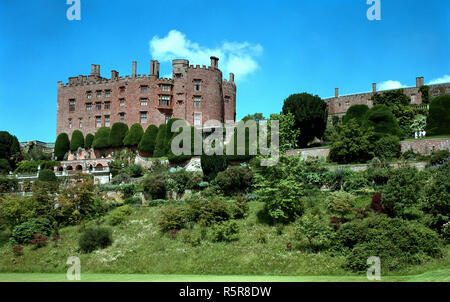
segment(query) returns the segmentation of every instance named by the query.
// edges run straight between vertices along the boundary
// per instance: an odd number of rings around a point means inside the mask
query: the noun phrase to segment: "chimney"
[[[99,77],[100,73],[100,65],[92,64],[91,65],[91,75],[98,75]]]
[[[374,94],[377,90],[376,89],[376,83],[372,83],[372,91]]]
[[[416,77],[416,87],[419,88],[420,86],[421,78],[420,77]]]
[[[111,72],[111,79],[116,80],[118,79],[119,73],[117,71],[113,70]]]
[[[154,62],[155,62],[154,60],[150,60],[150,76],[153,76],[154,74],[154,64],[155,66]]]
[[[232,83],[234,83],[234,75],[235,74],[231,73],[229,75],[229,81]]]
[[[136,77],[137,67],[137,63],[138,62],[134,61],[132,63],[132,77],[134,78]]]
[[[335,98],[338,98],[339,97],[339,93],[338,92],[339,88],[335,88]]]
[[[219,58],[215,57],[216,56],[212,56],[210,57],[211,61],[211,67],[217,69],[218,69],[218,64]]]
[[[424,77],[420,77],[420,86],[424,86]]]

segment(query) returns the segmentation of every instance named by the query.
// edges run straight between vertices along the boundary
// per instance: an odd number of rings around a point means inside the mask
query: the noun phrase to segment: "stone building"
[[[115,122],[123,122],[130,126],[135,123],[141,123],[144,130],[151,124],[159,125],[166,122],[171,118],[182,118],[192,125],[200,126],[209,120],[217,120],[223,122],[236,120],[236,89],[233,72],[229,76],[229,80],[223,79],[222,73],[218,67],[218,57],[212,57],[210,66],[189,65],[189,61],[182,59],[172,60],[172,67],[173,71],[171,79],[159,77],[159,62],[155,60],[150,60],[150,73],[142,75],[137,73],[137,63],[133,62],[131,76],[120,76],[116,70],[111,71],[111,79],[105,78],[100,75],[100,65],[91,64],[91,74],[87,76],[70,77],[68,83],[58,82],[57,111],[57,135],[64,132],[70,136],[74,130],[81,130],[85,135],[89,133],[94,134],[98,128],[105,126],[110,127]]]
[[[377,92],[376,83],[372,83],[372,92],[361,93],[341,96],[339,94],[339,89],[335,87],[335,96],[333,97],[324,99],[328,105],[328,111],[329,117],[334,115],[343,116],[349,107],[356,104],[365,104],[372,108],[373,104],[372,95]],[[410,97],[411,103],[418,106],[422,105],[422,95],[419,87],[424,86],[424,77],[416,77],[416,87],[410,87],[402,88],[405,94]],[[450,83],[442,83],[444,84],[429,85],[429,97],[431,98],[446,94],[450,94]]]

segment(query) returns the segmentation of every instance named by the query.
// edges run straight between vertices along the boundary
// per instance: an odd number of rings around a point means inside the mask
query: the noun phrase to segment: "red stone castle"
[[[86,134],[90,133],[94,134],[98,128],[105,126],[110,127],[115,122],[123,122],[130,126],[135,123],[139,123],[143,126],[144,130],[151,124],[159,125],[167,122],[171,118],[182,118],[192,125],[200,126],[208,120],[217,120],[222,122],[235,121],[236,115],[236,87],[233,73],[230,73],[229,80],[222,79],[222,73],[218,67],[218,57],[211,57],[210,67],[189,65],[189,60],[178,59],[172,61],[173,72],[172,79],[159,78],[159,62],[155,60],[150,61],[150,75],[143,75],[137,74],[137,63],[133,62],[131,76],[119,77],[119,73],[115,70],[111,71],[111,79],[103,78],[100,74],[100,65],[91,64],[91,74],[87,76],[81,75],[69,78],[69,82],[65,84],[58,82],[57,106],[57,135],[65,131],[70,137],[74,130],[79,130]]]

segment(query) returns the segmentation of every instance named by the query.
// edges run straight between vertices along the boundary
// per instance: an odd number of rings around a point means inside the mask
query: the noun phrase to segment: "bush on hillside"
[[[158,223],[159,227],[162,232],[166,232],[174,230],[179,230],[184,228],[186,221],[185,217],[184,208],[179,206],[173,205],[168,205],[162,209],[161,213],[161,217]]]
[[[117,208],[110,212],[108,216],[108,220],[110,225],[115,226],[121,224],[131,215],[132,211],[131,207],[129,205],[125,205]]]
[[[202,170],[205,176],[210,180],[214,179],[219,172],[224,171],[227,167],[228,163],[227,156],[225,155],[210,155],[202,154],[201,157],[201,164]]]
[[[52,231],[52,226],[49,220],[45,218],[33,218],[17,226],[13,230],[12,235],[12,239],[14,243],[19,244],[25,244],[29,243],[33,238],[33,234],[39,234],[45,236],[49,236]]]
[[[234,241],[239,239],[239,226],[236,221],[232,220],[228,221],[223,221],[219,223],[213,225],[213,231],[214,241],[219,242],[229,242]]]
[[[57,180],[57,178],[53,170],[45,169],[41,169],[38,176],[38,180],[41,181],[56,182]]]
[[[19,189],[19,185],[18,180],[14,178],[0,177],[0,193],[4,193],[13,192],[17,191]]]
[[[93,228],[89,228],[84,231],[81,235],[79,239],[79,246],[82,252],[89,253],[99,248],[105,248],[112,244],[112,233],[111,229],[103,227],[97,227]]]
[[[167,180],[165,176],[163,175],[154,175],[146,177],[143,181],[144,194],[145,193],[151,195],[151,199],[166,199],[167,191]]]
[[[110,144],[112,148],[122,147],[124,144],[124,139],[128,132],[128,125],[124,123],[120,122],[118,122],[113,124],[110,132],[109,139]]]
[[[383,137],[376,141],[375,146],[375,156],[379,157],[380,159],[387,160],[398,158],[401,156],[401,147],[399,138],[396,136],[388,135]]]
[[[239,192],[245,192],[251,186],[252,182],[253,174],[248,167],[232,166],[233,167],[228,167],[225,171],[219,172],[216,177],[216,181],[219,186],[224,193],[228,195]]]
[[[4,158],[0,159],[0,175],[6,175],[11,171],[11,167],[7,159],[2,159]]]
[[[128,171],[129,170],[131,176],[134,177],[138,177],[142,176],[144,171],[143,167],[139,164],[133,164],[128,167]]]

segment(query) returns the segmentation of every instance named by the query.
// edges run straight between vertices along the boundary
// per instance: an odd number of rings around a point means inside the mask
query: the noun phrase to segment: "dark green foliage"
[[[6,131],[0,131],[0,159],[4,159],[8,160],[10,166],[14,169],[15,165],[18,160],[15,160],[14,157],[20,155],[20,145],[18,141],[17,137],[10,134]]]
[[[356,271],[364,271],[368,268],[367,261],[368,257],[372,256],[376,256],[380,257],[382,269],[386,271],[402,268],[412,264],[419,264],[431,257],[438,257],[442,254],[441,247],[441,241],[435,232],[425,227],[417,222],[407,221],[397,218],[389,218],[384,215],[375,215],[361,221],[357,220],[343,224],[338,230],[336,234],[336,242],[338,246],[343,247],[346,255],[346,261],[345,266],[350,269]]]
[[[157,135],[158,133],[158,127],[155,125],[150,125],[146,130],[141,139],[137,148],[141,151],[149,154],[153,154],[155,148]]]
[[[112,244],[112,232],[109,228],[101,227],[97,227],[93,228],[89,228],[84,231],[81,236],[79,240],[79,246],[82,252],[89,253],[99,248],[105,248]]]
[[[365,128],[374,127],[375,136],[379,138],[389,134],[394,136],[401,137],[401,132],[397,120],[389,108],[385,105],[377,105],[368,110],[363,125]]]
[[[55,143],[54,154],[58,161],[63,160],[66,153],[70,150],[70,144],[68,135],[65,133],[60,133],[57,138]]]
[[[110,212],[108,216],[108,220],[109,224],[113,226],[121,224],[127,220],[128,216],[130,216],[132,212],[132,208],[128,205],[124,205],[117,208]]]
[[[403,89],[396,89],[398,90],[394,90],[386,91],[380,94],[381,93],[375,93],[373,96],[373,104],[376,105],[382,104],[383,105],[389,106],[401,104],[399,105],[408,105],[410,102],[410,98],[406,95],[404,94]]]
[[[434,152],[429,156],[429,157],[428,161],[430,166],[441,165],[446,161],[448,161],[450,157],[450,151],[448,150],[439,150]]]
[[[140,142],[143,135],[144,135],[144,131],[140,123],[134,123],[130,128],[123,141],[124,145],[128,147],[133,147],[138,146],[139,142]]]
[[[251,159],[257,154],[251,154],[251,147],[256,147],[256,153],[258,152],[259,140],[259,124],[255,123],[256,127],[256,134],[252,138],[250,134],[250,130],[247,126],[244,130],[244,141],[245,145],[243,149],[243,154],[238,154],[239,149],[238,148],[238,138],[241,132],[237,130],[240,127],[244,127],[244,120],[242,120],[238,122],[238,125],[234,129],[233,136],[230,140],[232,140],[234,149],[231,155],[227,155],[229,161],[233,160],[238,161],[246,161]],[[225,147],[231,149],[230,144]],[[230,153],[228,150],[223,152],[227,153],[226,154]],[[269,140],[269,135],[268,138]]]
[[[419,171],[413,167],[406,167],[394,171],[390,176],[383,193],[383,209],[392,217],[400,217],[406,219],[413,219],[418,218],[423,215],[420,209],[420,193],[424,184],[424,180]]]
[[[112,178],[112,184],[117,185],[123,184],[127,184],[131,182],[131,178],[129,174],[125,173],[120,173]]]
[[[285,99],[283,106],[283,114],[290,112],[295,116],[296,123],[295,124],[295,128],[301,130],[298,140],[298,145],[301,147],[306,147],[308,143],[314,139],[314,137],[321,138],[323,135],[326,128],[327,119],[328,115],[326,102],[319,97],[306,93],[299,94],[294,94]]]
[[[173,205],[169,205],[162,210],[161,214],[161,218],[158,223],[160,228],[162,232],[166,232],[174,230],[179,230],[184,228],[186,222],[184,208],[179,206]]]
[[[6,175],[11,171],[11,167],[8,160],[3,158],[1,158],[0,161],[0,175]]]
[[[85,142],[83,135],[83,133],[79,130],[75,130],[72,134],[72,135],[70,143],[70,151],[75,151],[79,148],[84,148]]]
[[[41,169],[41,170],[46,169],[52,170],[56,166],[60,166],[60,162],[58,161],[52,161],[40,160],[38,161],[22,161],[18,166],[14,172],[14,173],[21,174],[28,174],[37,173],[38,169],[39,165]]]
[[[168,152],[169,148],[168,144],[166,144],[166,138],[168,134],[167,132],[168,132],[167,124],[162,124],[159,126],[158,133],[156,139],[156,143],[154,153],[154,157],[161,157],[165,156]]]
[[[228,167],[225,171],[219,172],[216,177],[216,181],[220,188],[224,193],[228,195],[239,192],[244,192],[250,187],[252,182],[253,174],[247,167],[235,166],[231,166],[233,167]]]
[[[124,139],[128,132],[128,125],[124,123],[118,122],[113,124],[110,132],[109,139],[110,144],[112,148],[122,147],[124,144]]]
[[[173,139],[182,131],[175,132],[168,144],[168,152],[167,156],[169,161],[172,163],[179,163],[185,161],[189,159],[194,155],[195,155],[195,141],[197,140],[201,145],[201,136],[199,132],[196,127],[192,126],[190,127],[191,133],[191,144],[190,153],[188,154],[184,154],[176,155],[172,152],[171,147]],[[181,141],[179,145],[180,148],[183,148],[183,141]]]
[[[236,221],[230,220],[228,221],[224,221],[214,225],[213,226],[214,241],[219,242],[229,242],[234,241],[239,239],[239,226]]]
[[[388,160],[392,159],[399,158],[401,154],[401,147],[399,138],[396,136],[388,135],[383,137],[376,141],[375,146],[375,156],[376,156],[384,160]]]
[[[52,226],[49,220],[45,218],[33,218],[17,226],[13,230],[12,235],[12,239],[14,243],[19,244],[26,244],[30,242],[33,238],[33,234],[39,234],[45,236],[49,236],[52,231]]]
[[[100,127],[96,132],[94,138],[93,144],[93,148],[98,149],[108,148],[111,146],[109,141],[110,129],[109,127]]]
[[[86,135],[85,140],[85,149],[90,149],[92,146],[94,139],[94,135],[89,133],[89,134]]]
[[[419,92],[421,93],[422,99],[422,103],[424,104],[428,104],[430,100],[429,93],[429,86],[425,85],[424,85],[419,88]]]
[[[17,191],[19,187],[18,180],[14,178],[12,178],[0,177],[0,193],[4,193]]]
[[[151,199],[164,199],[166,198],[167,190],[167,180],[165,175],[157,174],[158,175],[153,175],[146,177],[143,181],[143,185],[144,191],[145,193],[150,195]]]
[[[43,169],[39,171],[38,179],[39,181],[43,181],[56,182],[57,180],[57,178],[53,170],[47,169]]]
[[[229,204],[222,198],[212,198],[209,200],[205,198],[199,198],[195,200],[190,202],[187,214],[189,221],[197,222],[205,226],[209,226],[218,222],[229,220],[232,216],[230,212]]]
[[[355,118],[359,125],[361,125],[364,119],[365,115],[369,109],[368,105],[362,104],[357,104],[349,107],[344,117],[343,118],[343,123],[347,123],[348,121]],[[338,122],[332,124],[332,125],[336,126]]]
[[[130,171],[130,175],[133,177],[138,177],[142,176],[144,171],[143,167],[139,164],[133,164],[129,166],[128,169]]]
[[[120,187],[120,189],[123,194],[124,198],[128,198],[133,196],[135,194],[136,188],[134,184],[125,184]]]
[[[441,135],[446,134],[450,134],[450,95],[443,95],[433,99],[430,104],[429,110],[429,114],[427,120],[427,124],[426,128],[427,136]]]
[[[307,238],[308,242],[308,247],[314,252],[327,249],[331,245],[332,230],[327,221],[317,215],[313,215],[309,213],[299,218],[296,224],[295,236],[299,239]]]
[[[219,172],[224,171],[227,167],[228,163],[227,156],[225,155],[210,155],[202,154],[201,157],[201,165],[204,175],[210,180],[214,179]]]
[[[373,146],[373,142],[375,139],[375,135],[372,128],[365,129],[360,126],[355,119],[351,119],[347,123],[338,125],[337,128],[338,129],[335,141],[331,145],[329,157],[331,161],[343,164],[354,163],[356,162],[363,163],[373,158],[374,154]]]

